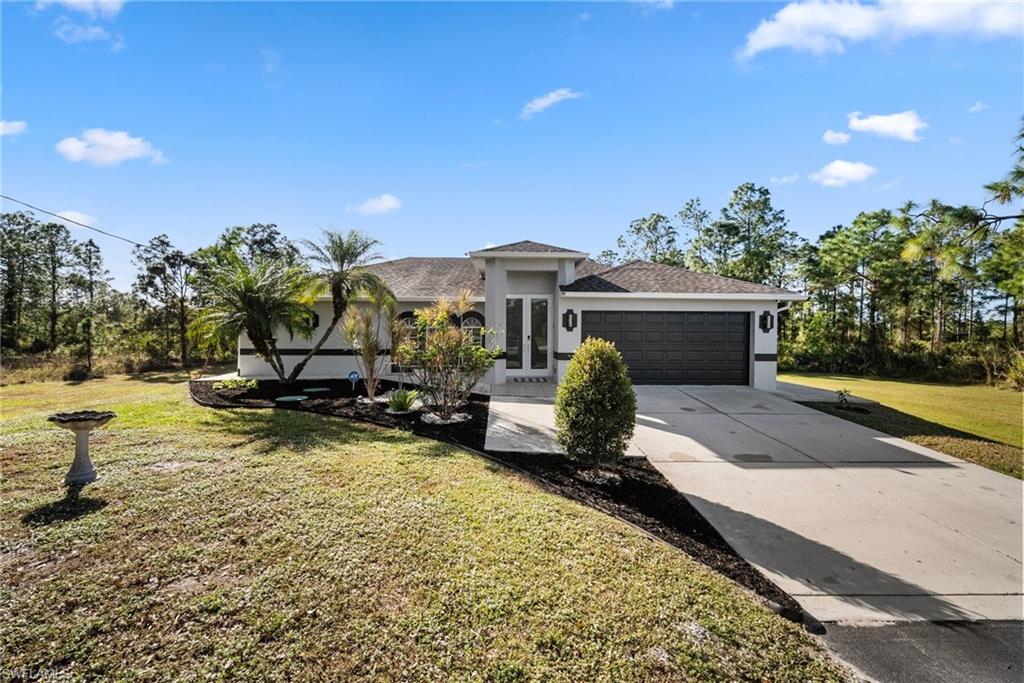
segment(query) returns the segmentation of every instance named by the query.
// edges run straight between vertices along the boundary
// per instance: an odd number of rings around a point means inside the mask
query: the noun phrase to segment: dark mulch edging
[[[211,381],[191,381],[189,387],[192,398],[201,405],[216,408],[274,408],[303,411],[358,420],[390,428],[402,429],[422,436],[478,450],[483,449],[487,423],[489,396],[473,394],[468,405],[459,410],[470,415],[470,420],[449,425],[431,425],[420,421],[420,412],[403,415],[391,415],[385,411],[386,406],[359,402],[357,398],[365,395],[362,381],[357,382],[354,391],[352,383],[347,380],[301,380],[289,385],[282,385],[276,381],[261,381],[255,389],[228,389],[214,390]],[[276,397],[302,394],[305,388],[324,387],[331,390],[322,394],[310,394],[310,399],[292,404],[279,404],[275,402]],[[396,383],[384,381],[377,390],[381,393],[397,387]]]
[[[630,458],[602,468],[602,472],[617,475],[594,481],[587,469],[558,454],[536,454],[484,451],[489,397],[475,394],[462,410],[470,415],[470,420],[452,425],[430,425],[421,421],[419,413],[397,416],[387,414],[382,406],[357,402],[356,397],[364,394],[361,381],[355,388],[346,380],[304,380],[285,387],[274,381],[262,381],[256,389],[213,389],[210,381],[190,381],[190,392],[196,403],[213,408],[280,408],[348,418],[412,432],[418,435],[468,448],[538,479],[549,489],[617,517],[664,541],[765,599],[785,618],[800,622],[804,614],[798,603],[738,555],[706,519],[646,459]],[[273,400],[280,396],[301,394],[303,389],[316,386],[332,390],[295,404],[278,404]],[[381,391],[393,388],[395,383],[384,382]]]
[[[630,523],[680,549],[696,560],[722,574],[774,604],[775,610],[788,619],[800,622],[804,614],[798,603],[737,554],[724,538],[660,472],[644,458],[627,458],[614,465],[601,467],[601,472],[617,475],[598,482],[588,475],[588,467],[581,466],[558,454],[540,454],[487,451],[489,456],[534,475],[548,483],[553,489]]]

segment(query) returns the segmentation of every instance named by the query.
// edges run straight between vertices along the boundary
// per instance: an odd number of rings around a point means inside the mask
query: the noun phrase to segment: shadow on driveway
[[[754,538],[760,547],[775,549],[770,552],[757,552],[755,558],[739,549],[743,556],[769,574],[784,577],[805,587],[806,591],[796,591],[790,586],[783,586],[789,593],[797,595],[823,595],[837,601],[873,612],[881,612],[895,619],[952,621],[968,619],[972,616],[955,604],[913,583],[861,562],[841,551],[806,537],[764,519],[694,495],[687,495],[689,499],[705,517],[714,521],[714,526],[736,546],[736,539]]]

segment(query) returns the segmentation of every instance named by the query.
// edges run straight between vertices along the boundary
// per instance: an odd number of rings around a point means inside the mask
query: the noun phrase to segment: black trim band
[[[557,351],[553,353],[555,360],[566,361],[570,360],[574,357],[574,352],[557,352]]]
[[[358,355],[356,350],[352,349],[321,349],[314,355],[319,356],[354,356]],[[278,349],[278,353],[282,356],[304,356],[309,353],[309,349],[291,348]],[[239,350],[239,355],[248,356],[257,355],[255,349],[251,348],[243,348]],[[379,355],[390,355],[390,349],[383,349]]]
[[[754,361],[777,361],[777,354],[771,353],[754,353]]]

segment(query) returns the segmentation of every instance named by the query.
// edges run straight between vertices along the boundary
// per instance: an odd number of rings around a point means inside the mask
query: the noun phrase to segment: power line
[[[0,198],[8,200],[24,206],[32,210],[55,217],[65,222],[70,223],[125,242],[144,248],[146,245],[141,244],[132,240],[100,229],[47,210],[3,194],[0,194]]]

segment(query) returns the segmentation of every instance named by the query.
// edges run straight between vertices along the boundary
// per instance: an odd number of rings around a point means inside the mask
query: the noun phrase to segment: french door
[[[546,376],[551,374],[551,364],[550,321],[551,297],[547,295],[508,296],[506,303],[506,320],[505,349],[507,374],[511,376]]]

